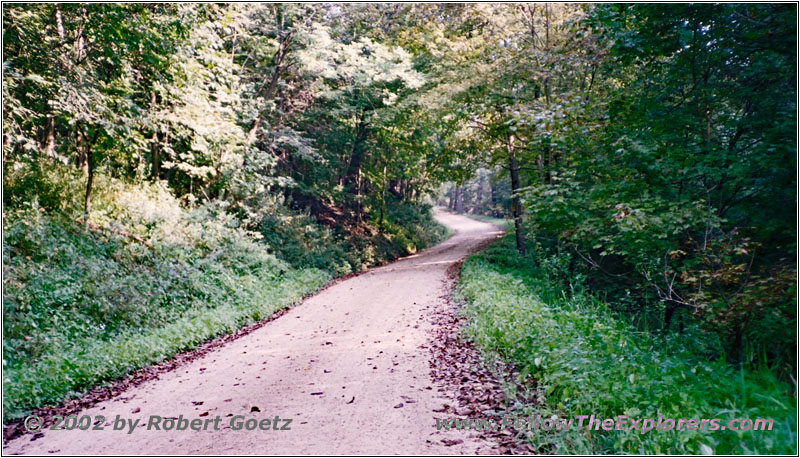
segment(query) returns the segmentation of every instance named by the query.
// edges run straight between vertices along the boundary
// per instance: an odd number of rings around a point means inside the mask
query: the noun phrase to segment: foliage
[[[523,191],[523,200],[531,212],[530,230],[547,237],[558,237],[593,267],[594,285],[618,283],[617,292],[635,296],[644,310],[663,310],[663,328],[672,330],[682,310],[704,323],[704,330],[723,340],[728,360],[770,364],[785,369],[796,366],[794,323],[795,271],[796,225],[784,210],[796,202],[793,178],[796,167],[795,115],[793,76],[789,76],[797,58],[780,43],[794,43],[796,29],[789,10],[733,5],[671,7],[644,5],[625,7],[605,5],[594,8],[586,20],[611,49],[600,69],[606,76],[601,103],[584,105],[585,114],[602,120],[600,124],[569,123],[559,141],[569,152],[547,180],[532,183]],[[785,344],[778,347],[757,336],[761,324],[778,321],[784,323],[770,332]]]
[[[566,5],[544,4],[459,6],[435,9],[440,19],[419,25],[435,40],[419,45],[429,67],[431,85],[418,99],[426,101],[438,139],[436,159],[430,165],[453,183],[443,186],[441,204],[457,211],[514,216],[518,251],[524,252],[526,239],[559,246],[577,255],[569,268],[577,275],[587,275],[591,286],[610,298],[613,306],[653,329],[680,333],[688,325],[699,323],[707,341],[722,341],[726,360],[775,369],[786,379],[796,371],[796,219],[788,209],[796,208],[796,9],[788,6],[727,4],[723,5]]]
[[[464,312],[470,322],[466,332],[486,353],[498,355],[515,366],[523,387],[536,388],[546,401],[542,404],[518,405],[519,414],[557,415],[568,418],[591,413],[602,419],[625,415],[634,418],[720,418],[725,422],[732,418],[773,418],[773,431],[652,431],[643,435],[637,431],[585,432],[532,432],[528,439],[544,453],[577,453],[700,454],[708,446],[713,453],[792,454],[796,451],[796,399],[791,388],[767,370],[755,371],[735,368],[720,360],[706,361],[693,345],[694,331],[685,336],[674,335],[661,338],[634,329],[625,317],[615,314],[609,306],[587,291],[584,279],[570,275],[567,269],[569,255],[531,246],[530,254],[525,259],[516,255],[511,238],[506,237],[483,252],[472,256],[464,263],[457,292],[466,303]]]
[[[337,275],[344,275],[360,271],[367,267],[382,264],[392,259],[413,253],[439,242],[446,236],[445,228],[434,221],[427,207],[396,204],[391,206],[382,230],[375,230],[367,226],[358,231],[333,230],[319,224],[314,217],[306,214],[297,214],[283,207],[277,207],[276,212],[265,216],[257,228],[278,258],[289,260],[293,265],[319,268]]]
[[[5,214],[3,250],[5,274],[3,306],[4,322],[4,409],[8,418],[119,376],[193,346],[216,335],[264,317],[322,286],[331,277],[327,272],[312,268],[293,268],[268,253],[266,247],[235,226],[226,214],[206,207],[186,212],[163,186],[151,185],[132,186],[111,181],[104,189],[116,189],[105,205],[96,205],[93,220],[104,222],[102,232],[86,234],[78,223],[66,217],[46,213],[35,200],[28,206]],[[131,239],[128,234],[137,234],[138,240]]]
[[[415,251],[440,240],[444,229],[433,221],[427,208],[394,207],[387,219],[388,230],[368,236],[334,232],[276,202],[274,209],[281,219],[264,220],[257,234],[244,229],[240,221],[219,205],[208,204],[192,209],[184,208],[163,184],[131,183],[98,175],[100,190],[91,217],[96,229],[87,234],[78,222],[80,203],[60,209],[49,205],[65,205],[74,177],[61,175],[63,168],[56,166],[37,171],[32,177],[19,173],[9,178],[8,199],[20,199],[26,182],[35,182],[48,206],[40,205],[36,194],[28,195],[29,202],[5,213],[3,247],[4,281],[4,408],[7,419],[110,380],[194,346],[210,338],[264,317],[291,304],[322,286],[334,275],[344,275]]]

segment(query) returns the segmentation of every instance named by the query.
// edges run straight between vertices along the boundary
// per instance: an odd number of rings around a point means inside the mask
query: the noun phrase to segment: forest
[[[455,292],[467,324],[464,332],[485,355],[514,365],[518,392],[538,392],[536,403],[523,396],[515,401],[525,413],[772,418],[773,431],[570,434],[539,433],[525,437],[539,453],[797,453],[797,4],[734,4],[478,4],[16,3],[3,5],[3,422],[7,423],[267,317],[317,291],[334,278],[354,274],[436,245],[453,233],[433,219],[433,206],[505,225],[507,235],[464,262]]]

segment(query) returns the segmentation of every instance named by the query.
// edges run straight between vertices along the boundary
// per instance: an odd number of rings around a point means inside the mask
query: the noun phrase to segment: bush
[[[464,264],[457,293],[466,303],[464,311],[469,320],[468,335],[485,351],[502,357],[517,366],[522,384],[533,380],[547,401],[543,404],[520,407],[523,411],[567,417],[593,414],[604,419],[624,415],[636,418],[657,418],[659,414],[669,418],[773,418],[773,431],[758,432],[716,431],[647,432],[623,431],[559,434],[535,434],[529,437],[543,452],[555,447],[557,453],[684,453],[697,454],[711,450],[715,453],[796,454],[796,398],[792,387],[780,381],[769,371],[749,371],[726,364],[723,360],[708,360],[698,353],[694,335],[657,337],[647,332],[639,332],[623,317],[612,312],[609,306],[585,291],[580,278],[572,278],[565,289],[561,280],[568,262],[563,256],[531,248],[529,257],[521,258],[514,252],[512,237],[507,237],[482,253],[472,256]]]
[[[162,360],[220,334],[233,331],[246,324],[264,318],[321,287],[334,276],[344,275],[416,250],[438,241],[444,232],[427,211],[397,206],[384,233],[375,230],[359,235],[321,227],[313,217],[294,212],[277,201],[263,204],[256,232],[247,230],[225,201],[213,201],[200,206],[181,204],[163,183],[132,183],[97,174],[91,217],[92,227],[88,233],[81,222],[80,173],[63,167],[43,168],[33,166],[12,171],[6,186],[3,243],[4,290],[3,303],[4,421],[21,416],[35,408],[53,403]]]
[[[289,262],[294,266],[312,267],[328,271],[336,276],[345,275],[360,270],[360,264],[347,253],[343,237],[332,230],[321,226],[314,217],[304,214],[294,212],[285,207],[279,207],[272,212],[264,216],[258,224],[257,229],[262,236],[265,243],[276,256]]]
[[[4,420],[17,417],[34,408],[48,404],[163,359],[221,333],[228,332],[289,305],[325,284],[331,277],[326,271],[312,268],[293,268],[273,255],[220,206],[211,204],[186,211],[162,185],[132,185],[101,177],[105,192],[99,193],[91,221],[104,229],[85,232],[83,225],[71,218],[67,211],[46,212],[34,197],[31,203],[6,211],[3,250],[5,277],[3,304],[4,332]]]
[[[320,268],[338,276],[360,271],[368,267],[381,264],[402,256],[408,255],[435,244],[444,239],[447,233],[445,228],[433,220],[429,206],[418,206],[413,204],[394,201],[387,208],[387,216],[380,228],[377,220],[373,218],[372,225],[364,225],[357,231],[346,231],[343,227],[333,230],[320,225],[314,217],[294,212],[284,207],[265,215],[258,224],[257,229],[272,252],[279,258],[288,260],[295,266]]]
[[[521,192],[523,202],[530,215],[525,221],[527,232],[539,240],[554,240],[582,256],[578,263],[592,268],[584,270],[594,288],[613,298],[610,302],[619,310],[626,310],[665,329],[680,328],[684,319],[700,324],[710,338],[720,340],[728,360],[781,367],[785,379],[796,372],[796,262],[792,254],[795,250],[794,235],[786,238],[785,220],[771,221],[758,230],[781,233],[766,241],[756,229],[759,225],[749,221],[749,216],[740,219],[739,226],[730,224],[712,204],[699,197],[695,200],[676,200],[649,191],[647,186],[628,182],[628,178],[599,183],[581,184],[572,173],[553,177],[552,183],[534,185]],[[765,333],[764,324],[774,325]],[[773,345],[776,339],[786,345]]]

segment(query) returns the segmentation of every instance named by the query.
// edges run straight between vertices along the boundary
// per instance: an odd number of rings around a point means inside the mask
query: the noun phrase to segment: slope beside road
[[[45,430],[38,435],[27,434],[5,444],[3,452],[13,454],[460,454],[491,453],[491,445],[467,431],[437,432],[434,419],[447,415],[434,413],[451,400],[448,394],[439,391],[430,374],[430,352],[427,345],[433,325],[429,318],[435,309],[446,306],[447,268],[465,257],[482,243],[501,234],[496,226],[437,210],[435,218],[455,231],[454,236],[433,248],[339,282],[309,298],[278,319],[179,368],[78,414],[89,416],[93,424],[102,416],[105,420],[87,430]],[[185,430],[163,431],[171,419],[173,427],[187,426]],[[245,430],[254,424],[268,429]],[[162,417],[156,431],[154,416]]]

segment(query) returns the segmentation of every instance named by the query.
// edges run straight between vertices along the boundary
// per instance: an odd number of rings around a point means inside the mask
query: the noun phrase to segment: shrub
[[[466,302],[464,313],[469,318],[468,334],[484,351],[498,355],[517,366],[522,384],[534,381],[546,400],[545,404],[520,407],[522,411],[569,417],[593,414],[604,419],[625,415],[636,418],[657,418],[659,414],[669,418],[773,418],[775,423],[772,431],[760,432],[714,431],[651,432],[643,434],[633,431],[573,432],[569,434],[535,434],[529,437],[544,452],[555,446],[557,453],[705,453],[796,453],[796,400],[792,388],[767,371],[750,371],[727,364],[722,359],[710,360],[697,352],[693,335],[659,337],[636,330],[627,319],[612,312],[609,306],[585,291],[580,278],[573,278],[563,289],[564,256],[530,248],[529,258],[516,256],[510,236],[481,253],[470,257],[464,264],[458,289],[459,296]]]
[[[161,185],[132,185],[104,178],[105,192],[100,194],[91,219],[103,229],[88,232],[65,212],[46,212],[34,197],[32,203],[7,210],[4,223],[3,258],[5,277],[3,304],[4,344],[4,420],[121,376],[127,372],[161,360],[219,334],[264,317],[315,290],[331,279],[327,271],[311,268],[293,268],[273,255],[218,204],[185,210]]]
[[[248,323],[259,320],[317,290],[332,278],[412,252],[439,240],[443,231],[426,210],[396,209],[387,231],[358,235],[322,227],[313,217],[296,213],[276,201],[263,204],[257,229],[251,232],[223,200],[198,205],[179,202],[163,183],[131,183],[97,173],[95,198],[91,214],[92,229],[87,233],[81,221],[81,201],[64,197],[78,193],[79,174],[65,168],[35,168],[13,171],[4,199],[8,205],[4,217],[3,250],[4,284],[3,309],[4,420],[20,417],[32,409],[58,401],[192,347],[219,334],[231,332]]]

